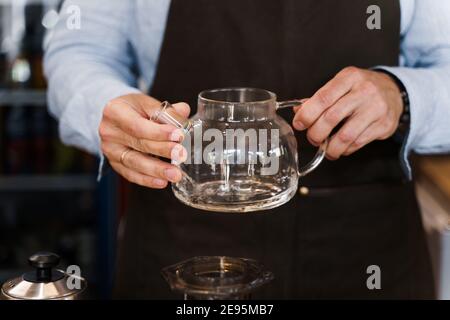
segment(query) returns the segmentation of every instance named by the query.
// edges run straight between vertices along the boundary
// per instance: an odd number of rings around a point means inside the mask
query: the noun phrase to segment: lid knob
[[[36,273],[35,273],[34,277],[27,276],[27,278],[33,282],[46,282],[55,281],[52,278],[52,269],[56,267],[59,264],[60,258],[59,256],[53,253],[47,252],[39,252],[30,256],[28,260],[30,265],[35,268]]]
[[[61,258],[57,255],[53,253],[47,252],[39,252],[30,256],[28,260],[30,265],[35,268],[52,268],[56,267],[59,263]]]

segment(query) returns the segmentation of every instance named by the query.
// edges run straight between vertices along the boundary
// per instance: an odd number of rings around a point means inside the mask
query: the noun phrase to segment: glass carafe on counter
[[[271,281],[274,277],[272,273],[265,270],[262,265],[251,259],[237,258],[219,256],[205,257],[196,257],[163,269],[162,274],[168,283],[172,290],[183,294],[185,300],[249,300],[253,292],[263,285]]]
[[[222,212],[247,212],[271,209],[286,203],[295,195],[299,178],[313,171],[322,161],[326,153],[327,141],[321,146],[313,160],[303,168],[298,168],[297,142],[291,126],[276,113],[278,109],[302,105],[302,101],[297,100],[278,102],[274,93],[262,89],[244,88],[229,88],[205,91],[199,94],[197,114],[188,120],[181,118],[168,102],[163,103],[160,109],[152,116],[152,120],[173,125],[184,130],[186,136],[183,143],[188,152],[188,159],[179,166],[183,173],[183,177],[181,181],[172,185],[175,196],[185,204],[203,210]]]

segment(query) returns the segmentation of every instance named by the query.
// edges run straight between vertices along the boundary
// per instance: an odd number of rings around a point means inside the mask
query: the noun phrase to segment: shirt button
[[[299,188],[299,192],[300,196],[308,196],[310,192],[309,188],[304,186],[302,186]]]

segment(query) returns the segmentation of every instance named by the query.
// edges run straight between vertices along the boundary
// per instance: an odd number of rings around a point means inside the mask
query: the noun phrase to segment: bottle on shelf
[[[42,68],[43,46],[43,41],[45,33],[45,29],[42,24],[42,18],[44,14],[44,8],[42,4],[37,2],[26,5],[24,9],[24,31],[23,36],[18,45],[18,53],[14,58],[11,64],[10,73],[11,86],[14,88],[27,89],[46,89],[46,83]]]
[[[46,109],[42,107],[34,107],[29,110],[32,114],[31,115],[31,127],[32,147],[31,151],[34,155],[33,172],[39,174],[43,174],[48,173],[51,161],[50,156],[50,145],[49,126],[48,115]]]
[[[28,132],[27,128],[26,109],[18,107],[11,107],[8,111],[5,128],[6,132],[6,149],[5,170],[7,174],[19,174],[30,173],[31,170],[30,165],[30,158],[28,153],[29,149]]]
[[[50,164],[50,152],[51,141],[48,116],[44,105],[38,108],[21,105],[14,105],[9,107],[9,115],[7,119],[6,130],[6,172],[12,174],[36,173],[41,174],[48,172]],[[42,66],[43,47],[42,46],[45,30],[41,22],[44,11],[42,3],[30,3],[24,7],[24,31],[22,40],[18,44],[17,55],[13,58],[9,68],[9,85],[10,89],[37,90],[45,90],[46,84]]]
[[[5,89],[7,86],[7,81],[8,65],[7,54],[4,52],[0,52],[0,89]],[[1,37],[0,40],[1,42]]]

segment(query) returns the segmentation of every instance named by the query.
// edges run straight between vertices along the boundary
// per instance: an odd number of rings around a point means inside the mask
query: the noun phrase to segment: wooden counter
[[[416,179],[418,184],[420,184],[432,194],[442,207],[446,209],[450,214],[450,156],[446,155],[444,156],[416,156],[413,161]]]
[[[422,156],[414,158],[414,163],[416,182],[416,188],[418,199],[421,209],[424,227],[426,231],[434,275],[437,295],[438,299],[442,299],[446,300],[450,299],[450,156]]]

